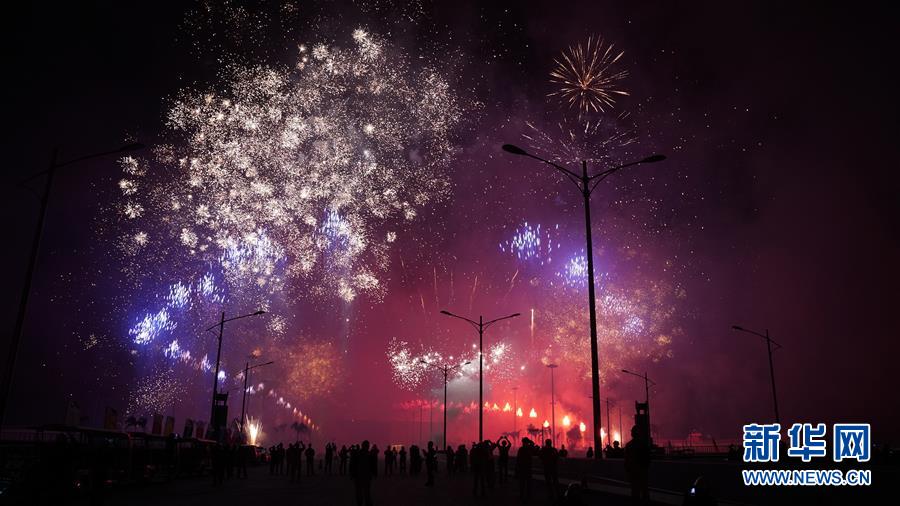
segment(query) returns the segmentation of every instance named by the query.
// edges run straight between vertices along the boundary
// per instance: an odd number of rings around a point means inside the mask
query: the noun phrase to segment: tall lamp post
[[[483,399],[483,335],[485,330],[490,326],[500,321],[520,316],[520,313],[516,313],[484,322],[482,316],[479,316],[478,322],[462,316],[457,315],[442,309],[441,314],[462,320],[472,325],[478,331],[479,337],[479,437],[478,441],[483,441],[483,416],[484,412]]]
[[[439,366],[435,364],[432,364],[424,360],[420,360],[420,363],[436,369],[442,373],[443,377],[444,402],[443,417],[443,448],[446,449],[447,445],[447,401],[448,379],[449,373],[460,367],[470,364],[469,361],[463,363],[450,366],[450,365]]]
[[[40,197],[40,206],[37,223],[34,231],[28,265],[26,269],[25,281],[20,298],[15,327],[10,340],[6,366],[0,388],[0,427],[2,427],[5,419],[5,412],[11,388],[18,351],[22,336],[27,312],[27,308],[42,237],[48,205],[53,183],[57,169],[77,163],[110,155],[139,150],[143,148],[143,144],[137,143],[131,143],[114,150],[101,152],[79,157],[63,162],[58,162],[58,150],[54,149],[51,156],[51,160],[48,168],[33,174],[18,183],[22,185],[42,176],[45,177],[43,192]]]
[[[551,363],[546,366],[550,369],[551,377],[551,418],[552,422],[551,429],[551,439],[556,446],[555,431],[555,424],[556,420],[555,415],[555,390],[554,375],[554,371],[558,366],[557,364]]]
[[[515,440],[518,440],[517,423],[518,412],[517,401],[517,394],[518,386],[512,387],[514,395],[513,418],[513,436]]]
[[[780,424],[780,420],[775,381],[772,353],[773,352],[772,345],[776,346],[776,350],[782,347],[781,345],[770,338],[768,329],[766,329],[764,334],[752,330],[746,329],[737,325],[733,325],[732,329],[752,334],[762,338],[766,340],[769,366],[775,416],[776,422]]]
[[[601,419],[600,386],[595,289],[590,204],[590,196],[599,183],[612,174],[624,168],[641,164],[654,163],[664,160],[665,156],[657,154],[640,160],[616,166],[591,175],[588,174],[587,162],[583,160],[580,175],[573,171],[552,162],[531,154],[519,147],[511,144],[503,144],[502,149],[509,153],[534,159],[549,165],[566,176],[568,180],[574,184],[582,196],[584,205],[588,286],[591,354],[593,431],[594,447],[599,449],[603,443],[600,435]],[[597,451],[594,455],[596,459],[601,459],[601,452]]]
[[[216,423],[215,412],[216,399],[218,392],[218,379],[220,368],[220,360],[223,334],[225,323],[244,318],[266,314],[262,309],[256,312],[226,319],[224,310],[221,314],[220,321],[205,330],[210,332],[218,326],[218,340],[215,371],[214,374],[212,396],[210,425],[213,429],[217,439],[221,438],[219,432],[220,429]]]
[[[244,372],[244,384],[242,400],[241,423],[240,425],[241,435],[244,436],[244,431],[246,415],[246,399],[248,387],[248,381],[249,371],[259,367],[270,365],[274,363],[274,361],[267,362],[250,366],[249,362],[246,362]]]

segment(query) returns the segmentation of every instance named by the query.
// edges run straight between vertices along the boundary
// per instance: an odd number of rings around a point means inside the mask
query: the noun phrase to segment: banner
[[[172,416],[167,416],[166,418],[164,432],[163,430],[163,435],[167,436],[174,433],[175,423],[175,418]]]

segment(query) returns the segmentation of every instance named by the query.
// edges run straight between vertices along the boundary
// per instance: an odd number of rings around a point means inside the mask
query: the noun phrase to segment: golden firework
[[[571,46],[562,53],[560,57],[554,60],[555,66],[550,75],[552,83],[558,86],[558,90],[548,95],[558,97],[571,108],[579,110],[579,115],[592,112],[605,112],[613,107],[617,96],[627,96],[628,92],[620,87],[621,82],[628,74],[627,70],[616,70],[616,64],[624,54],[598,36],[590,36],[585,43]]]

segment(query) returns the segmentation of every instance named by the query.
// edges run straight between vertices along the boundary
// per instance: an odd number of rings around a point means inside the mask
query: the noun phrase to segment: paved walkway
[[[284,476],[269,476],[267,467],[250,468],[249,479],[233,479],[218,487],[213,487],[208,477],[187,479],[135,488],[129,488],[111,492],[105,500],[105,506],[183,505],[188,506],[257,505],[272,506],[301,505],[305,506],[328,505],[355,505],[353,484],[349,478],[335,475],[309,477],[303,476],[300,483],[292,483]],[[436,476],[436,487],[424,487],[425,473],[417,477],[398,475],[387,477],[380,475],[373,483],[372,494],[375,505],[416,505],[433,506],[466,504],[495,506],[520,505],[517,482],[512,478],[505,484],[497,484],[482,497],[472,497],[472,475],[466,474],[449,477],[443,473]],[[625,497],[591,490],[584,498],[584,504],[624,505],[628,503]],[[533,481],[533,498],[529,504],[536,505],[550,504],[543,482]]]

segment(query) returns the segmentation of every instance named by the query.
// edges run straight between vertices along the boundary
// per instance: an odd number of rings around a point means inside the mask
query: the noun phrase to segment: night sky
[[[447,81],[463,112],[449,135],[453,155],[423,182],[439,195],[409,220],[389,218],[371,230],[398,232],[377,254],[380,290],[345,302],[321,278],[287,278],[259,323],[241,323],[226,329],[225,369],[234,372],[254,348],[277,364],[257,377],[284,392],[331,437],[357,437],[375,429],[396,440],[410,434],[393,421],[414,419],[417,399],[439,399],[436,373],[411,386],[397,379],[386,351],[404,341],[413,353],[469,354],[477,336],[463,323],[438,315],[440,309],[489,318],[520,311],[524,317],[494,327],[485,337],[510,346],[494,376],[487,372],[485,399],[503,406],[518,385],[519,404],[549,417],[549,375],[543,364],[557,360],[557,411],[590,422],[590,382],[584,371],[587,334],[586,287],[565,282],[565,262],[584,252],[583,210],[576,190],[546,166],[500,151],[504,142],[540,150],[539,136],[555,140],[580,119],[553,97],[549,74],[560,52],[598,33],[625,53],[620,64],[630,73],[621,85],[628,91],[602,119],[604,125],[626,125],[633,143],[606,151],[591,167],[663,153],[667,161],[617,173],[597,188],[592,209],[599,292],[628,307],[607,318],[607,347],[601,335],[602,396],[618,400],[626,416],[644,385],[617,369],[644,371],[659,385],[652,390],[654,426],[662,439],[684,439],[691,430],[720,439],[736,438],[743,423],[770,421],[773,415],[764,340],[730,330],[732,323],[764,331],[784,346],[774,355],[782,422],[871,422],[876,442],[898,437],[900,424],[890,370],[899,350],[893,318],[898,283],[897,114],[891,17],[863,6],[671,3],[533,2],[485,6],[479,2],[415,3],[392,9],[388,2],[248,5],[236,19],[237,5],[124,5],[118,3],[25,8],[7,16],[7,109],[12,109],[3,200],[10,247],[4,248],[4,324],[12,330],[39,201],[16,181],[46,167],[55,146],[64,160],[138,140],[151,148],[180,140],[165,124],[168,112],[183,90],[220,89],[228,63],[289,67],[299,59],[298,44],[350,46],[352,30],[363,28],[395,52],[408,54],[411,69],[434,67]],[[134,406],[134,390],[162,372],[180,388],[160,409],[179,417],[206,418],[211,377],[135,344],[127,331],[176,279],[203,274],[204,263],[164,243],[152,243],[154,255],[125,258],[115,238],[137,231],[116,215],[122,166],[112,157],[61,170],[54,188],[14,384],[10,424],[60,422],[70,397],[98,424],[104,406]],[[499,247],[527,223],[541,227],[558,246],[545,263],[519,260]],[[476,426],[464,407],[478,397],[471,374],[450,384],[455,435],[466,439]],[[201,331],[216,321],[221,307],[210,303],[182,317],[179,340],[213,344]],[[265,429],[291,421],[273,400],[254,399]],[[258,309],[234,290],[224,308],[231,315]],[[511,415],[486,414],[488,431],[511,430]],[[272,338],[271,319],[277,314],[285,326]]]

